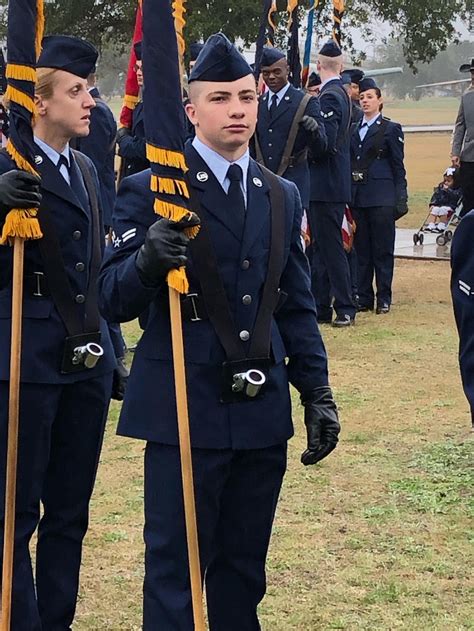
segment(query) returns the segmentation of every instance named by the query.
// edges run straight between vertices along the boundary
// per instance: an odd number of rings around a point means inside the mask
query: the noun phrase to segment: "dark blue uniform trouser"
[[[258,631],[260,627],[256,610],[266,591],[265,564],[276,506],[286,465],[286,443],[265,449],[236,451],[228,450],[193,449],[193,465],[201,564],[201,570],[205,579],[209,623],[211,631]],[[145,524],[144,535],[146,544],[143,622],[143,631],[193,631],[193,622],[185,528],[180,464],[178,447],[148,442],[145,457]]]
[[[76,608],[83,538],[88,528],[88,509],[96,474],[111,391],[112,372],[105,376],[66,385],[38,384],[21,384],[19,439],[12,607],[12,631],[66,631],[70,629]],[[1,465],[0,483],[1,544],[3,548],[6,445],[8,418],[8,382],[0,382],[0,457]],[[36,552],[36,594],[28,543],[38,525],[38,538]],[[40,521],[40,500],[44,511]]]
[[[311,201],[308,216],[311,234],[313,242],[308,253],[310,259],[312,279],[312,288],[318,312],[318,318],[326,320],[332,318],[332,298],[334,298],[334,307],[338,316],[349,315],[352,319],[355,315],[355,306],[352,299],[351,279],[349,266],[342,239],[342,225],[345,207],[345,203],[335,203]]]
[[[357,227],[355,235],[355,246],[357,251],[359,275],[358,281],[359,285],[359,305],[374,308],[374,294],[373,281],[375,276],[377,295],[376,294],[377,305],[386,304],[390,305],[392,300],[392,285],[394,264],[395,223],[393,207],[370,207],[366,208],[353,208],[353,214]]]

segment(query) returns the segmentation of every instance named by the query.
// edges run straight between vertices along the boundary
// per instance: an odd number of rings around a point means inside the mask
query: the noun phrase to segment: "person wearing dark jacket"
[[[120,434],[147,441],[145,453],[145,565],[143,631],[188,631],[194,628],[184,521],[168,299],[166,277],[169,270],[185,264],[191,290],[183,299],[183,327],[198,533],[210,629],[230,631],[259,631],[258,606],[265,593],[265,563],[277,501],[286,465],[287,442],[293,433],[289,381],[301,392],[309,443],[301,458],[306,466],[320,461],[336,447],[339,431],[338,413],[328,384],[327,357],[317,323],[306,258],[300,240],[302,206],[295,184],[273,175],[249,157],[248,144],[257,120],[257,92],[251,67],[222,33],[210,37],[191,72],[187,113],[196,128],[196,138],[185,147],[189,186],[199,204],[200,231],[191,244],[183,229],[199,222],[195,214],[188,221],[174,222],[156,217],[149,170],[125,179],[118,193],[114,230],[129,237],[110,250],[100,277],[101,310],[108,317],[122,321],[132,320],[150,305],[150,318],[137,348],[118,428]],[[245,374],[254,366],[266,380],[258,397],[247,393]],[[228,334],[245,358],[236,365],[219,323],[229,313],[231,321]],[[202,267],[207,261],[212,269],[211,288]],[[284,298],[275,312],[270,305],[281,294]],[[278,292],[263,290],[277,279]],[[262,335],[255,338],[257,313]],[[254,349],[254,337],[265,349]],[[270,191],[281,191],[278,202]],[[269,265],[277,253],[279,265]]]
[[[292,86],[289,82],[289,67],[284,53],[277,48],[265,47],[262,54],[261,73],[268,90],[261,98],[259,103],[257,129],[255,135],[255,158],[273,172],[296,184],[303,204],[303,208],[307,209],[309,205],[310,179],[308,161],[308,146],[316,146],[319,152],[324,152],[327,142],[318,99],[310,95],[306,97],[304,92]],[[290,137],[294,129],[294,138]]]
[[[35,92],[36,112],[33,128],[36,148],[35,165],[41,177],[40,192],[42,197],[38,215],[43,238],[25,241],[24,270],[23,333],[16,505],[15,544],[11,628],[17,631],[68,629],[72,626],[77,600],[83,538],[88,528],[89,504],[94,485],[112,388],[112,378],[116,362],[107,324],[98,311],[96,285],[104,244],[98,178],[91,159],[69,147],[69,139],[88,134],[90,112],[96,103],[88,91],[86,79],[95,65],[98,54],[92,44],[66,35],[45,37],[38,63]],[[8,393],[12,287],[12,248],[0,247],[0,461],[5,463],[8,426]],[[0,224],[16,202],[13,195],[5,195],[5,178],[12,184],[27,175],[18,175],[9,156],[3,151],[0,155]],[[2,466],[0,476],[0,507],[2,532],[4,525],[5,470]],[[34,581],[29,545],[37,528]]]
[[[149,168],[149,162],[146,156],[146,148],[144,118],[143,101],[139,101],[133,111],[132,116],[132,128],[122,127],[118,130],[117,134],[118,154],[123,158],[124,162],[121,172],[125,177]],[[144,90],[144,81],[142,65],[142,42],[135,42],[134,47],[136,58],[136,62],[135,71],[137,75],[137,81],[140,88]]]
[[[343,244],[341,228],[346,204],[350,202],[351,192],[350,157],[349,153],[351,109],[350,100],[340,78],[342,66],[342,52],[335,42],[331,41],[323,46],[319,54],[317,67],[322,81],[319,98],[327,139],[327,146],[322,152],[319,147],[311,147],[310,175],[311,177],[310,204],[308,215],[312,241],[308,255],[311,262],[312,286],[318,312],[318,322],[323,323],[333,323],[333,326],[344,328],[354,324],[356,310],[353,302],[349,267]],[[333,321],[333,308],[336,312],[336,317]]]
[[[356,224],[355,244],[358,260],[358,269],[359,311],[373,311],[375,301],[377,314],[385,314],[389,312],[392,300],[392,284],[394,264],[395,219],[407,211],[407,184],[404,163],[404,136],[400,125],[383,117],[380,110],[383,105],[381,92],[371,77],[360,81],[360,99],[364,117],[354,129],[351,141],[352,179],[352,207]],[[376,294],[373,287],[375,275]]]

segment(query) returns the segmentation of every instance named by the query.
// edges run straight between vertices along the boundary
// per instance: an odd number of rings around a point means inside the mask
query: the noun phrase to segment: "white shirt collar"
[[[290,83],[288,82],[287,84],[276,93],[273,93],[269,88],[268,93],[268,108],[269,106],[270,108],[273,95],[276,94],[277,98],[277,105],[279,105],[281,101],[284,97],[290,87]]]
[[[238,164],[241,168],[243,172],[242,188],[246,197],[247,187],[247,176],[250,157],[248,149],[238,161],[231,162],[205,144],[196,136],[191,143],[195,149],[208,166],[226,193],[229,187],[227,178],[226,178],[228,169],[231,164]]]
[[[331,81],[337,80],[341,78],[340,77],[339,75],[335,75],[335,76],[330,77],[321,83],[320,88],[320,92],[325,85]]]
[[[379,114],[373,117],[372,119],[368,120],[364,116],[361,122],[361,125],[366,124],[368,128],[369,127],[371,126],[380,118],[381,114],[379,112]]]
[[[51,160],[56,167],[62,154],[65,158],[69,166],[71,165],[70,158],[70,151],[69,144],[67,144],[63,151],[59,153],[54,149],[36,136],[34,136],[34,142],[47,156]]]

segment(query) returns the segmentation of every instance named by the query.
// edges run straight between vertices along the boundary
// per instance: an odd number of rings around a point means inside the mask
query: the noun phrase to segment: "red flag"
[[[135,68],[135,65],[137,60],[134,48],[134,44],[142,40],[142,0],[138,0],[138,4],[134,31],[131,48],[125,88],[125,94],[123,102],[123,106],[120,115],[120,124],[125,127],[131,128],[132,122],[132,113],[138,101],[139,89]]]

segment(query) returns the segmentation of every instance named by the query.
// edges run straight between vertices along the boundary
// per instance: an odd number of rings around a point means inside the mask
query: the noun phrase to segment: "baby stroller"
[[[443,246],[450,242],[452,238],[454,229],[462,215],[462,203],[461,192],[457,183],[457,169],[450,167],[443,174],[443,180],[434,190],[433,196],[430,201],[429,210],[420,228],[413,235],[413,239],[414,245],[423,245],[424,241],[424,233],[438,233],[436,240],[437,245]]]

